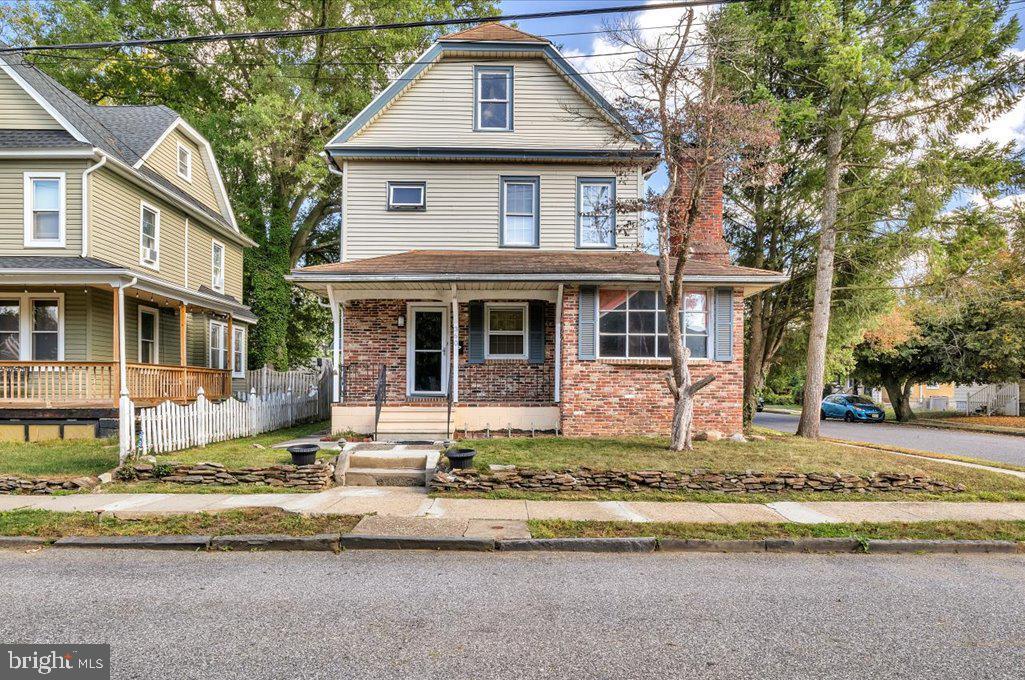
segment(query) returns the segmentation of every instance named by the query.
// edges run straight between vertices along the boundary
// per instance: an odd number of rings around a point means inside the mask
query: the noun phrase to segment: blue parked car
[[[822,402],[820,412],[820,417],[823,421],[829,418],[838,418],[848,422],[865,421],[881,422],[885,420],[885,411],[870,399],[859,395],[846,395],[838,394],[826,397]]]

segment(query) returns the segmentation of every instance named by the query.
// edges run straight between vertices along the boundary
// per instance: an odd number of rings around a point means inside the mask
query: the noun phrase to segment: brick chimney
[[[710,169],[700,201],[699,216],[691,231],[689,249],[692,258],[724,264],[730,264],[729,251],[723,235],[723,174],[721,166]],[[685,173],[677,187],[678,195],[687,196],[691,190],[689,173]],[[674,235],[673,242],[674,246],[678,246],[682,239],[679,235]]]

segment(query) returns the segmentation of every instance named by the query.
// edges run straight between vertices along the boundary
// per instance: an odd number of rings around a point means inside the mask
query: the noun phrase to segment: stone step
[[[430,442],[445,441],[449,434],[444,430],[440,430],[426,431],[422,430],[416,431],[378,431],[376,441],[399,443],[424,442]]]
[[[345,486],[398,486],[405,487],[426,485],[426,476],[423,468],[397,468],[389,469],[358,467],[350,467],[345,474]]]
[[[414,412],[398,412],[388,413],[382,412],[379,421],[381,423],[413,423],[417,422],[446,423],[448,419],[447,412],[435,413],[421,413],[413,411]]]
[[[349,457],[349,467],[384,469],[407,468],[424,469],[427,457],[425,453],[398,451],[390,452],[374,452],[352,453]]]

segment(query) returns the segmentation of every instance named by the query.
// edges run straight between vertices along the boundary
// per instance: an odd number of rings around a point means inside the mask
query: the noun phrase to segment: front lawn
[[[554,437],[477,440],[463,442],[479,451],[474,461],[478,469],[485,472],[492,463],[547,469],[561,468],[690,470],[775,472],[787,471],[866,475],[885,472],[919,474],[968,487],[966,492],[958,494],[881,492],[858,494],[802,491],[782,493],[734,494],[671,491],[607,492],[568,492],[550,493],[503,489],[483,494],[454,494],[490,498],[648,500],[677,500],[751,502],[768,502],[782,500],[987,500],[1025,500],[1025,480],[1004,474],[897,455],[879,450],[804,439],[789,435],[772,434],[764,441],[737,442],[726,440],[715,442],[696,442],[694,451],[671,452],[665,439],[638,437],[616,438],[576,438]]]
[[[210,462],[220,463],[231,470],[246,467],[268,467],[272,465],[290,463],[291,458],[287,450],[271,448],[276,444],[328,430],[330,423],[323,421],[268,432],[252,437],[230,440],[160,455],[156,457],[160,463],[171,462],[189,463]],[[330,458],[335,456],[338,452],[322,451],[319,457]]]
[[[31,536],[51,538],[74,535],[80,536],[201,535],[273,534],[310,535],[321,533],[344,533],[350,531],[359,521],[359,516],[333,515],[306,516],[273,508],[249,508],[215,513],[197,513],[161,516],[135,520],[127,520],[84,512],[57,512],[41,510],[20,510],[0,512],[0,536]]]
[[[113,469],[118,465],[118,446],[116,440],[101,439],[97,440],[76,440],[26,443],[8,442],[0,443],[0,475],[9,474],[24,478],[70,479],[85,476],[95,476]]]
[[[859,539],[996,540],[1025,541],[1025,521],[947,521],[923,522],[802,524],[790,523],[750,523],[728,524],[676,523],[665,522],[645,523],[609,521],[528,520],[528,527],[533,538],[595,538],[618,537],[653,537],[664,539],[754,540],[772,538],[855,538]]]

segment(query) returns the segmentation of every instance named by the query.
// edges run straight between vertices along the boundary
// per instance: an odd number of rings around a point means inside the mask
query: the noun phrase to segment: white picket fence
[[[244,401],[233,397],[220,402],[210,402],[200,390],[195,402],[185,405],[167,401],[153,407],[136,410],[130,401],[128,413],[134,414],[125,419],[126,405],[122,404],[122,424],[128,419],[130,426],[122,425],[122,457],[136,453],[143,454],[161,454],[216,442],[245,437],[290,426],[303,421],[313,421],[320,418],[320,396],[318,387],[295,393],[288,391],[271,393],[260,397],[253,388]],[[134,429],[135,414],[138,418],[138,439],[126,429]],[[124,441],[132,442],[125,451]]]

